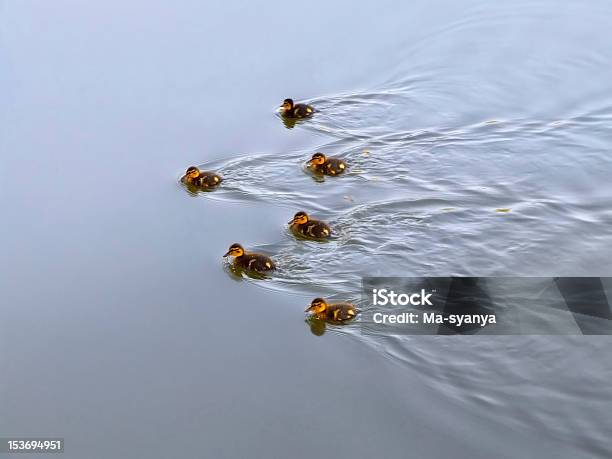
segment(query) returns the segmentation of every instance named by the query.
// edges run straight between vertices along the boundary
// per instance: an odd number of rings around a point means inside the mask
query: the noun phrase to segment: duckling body
[[[305,212],[301,211],[296,213],[293,219],[289,223],[291,231],[295,234],[297,234],[306,238],[317,239],[328,239],[331,235],[331,228],[324,222],[310,218]]]
[[[207,189],[213,188],[217,186],[222,182],[222,178],[218,175],[213,172],[206,171],[202,171],[199,176],[195,179],[187,182],[196,186]]]
[[[221,176],[214,172],[208,171],[201,171],[197,168],[192,166],[193,167],[188,168],[184,177],[183,178],[186,184],[200,188],[205,189],[212,189],[216,187],[221,184],[222,180]]]
[[[308,118],[314,114],[314,109],[312,106],[305,104],[294,104],[293,99],[285,99],[281,107],[281,112],[284,117],[295,119]]]
[[[344,172],[346,168],[346,164],[342,160],[335,158],[327,158],[325,162],[321,165],[315,167],[316,171],[325,175],[329,175],[333,176],[338,175]]]
[[[269,257],[263,254],[255,253],[248,253],[238,244],[232,244],[224,257],[231,256],[235,257],[233,261],[234,265],[249,271],[262,273],[274,271],[276,268],[274,261]]]
[[[309,162],[309,167],[316,173],[325,175],[334,176],[341,174],[347,169],[346,163],[342,160],[337,158],[327,157],[321,153],[315,153]]]
[[[251,271],[262,272],[272,271],[276,269],[275,265],[271,258],[265,255],[256,253],[245,253],[244,255],[234,258],[234,264],[243,268]]]
[[[285,115],[291,118],[306,118],[312,116],[314,112],[314,110],[310,105],[304,104],[298,104],[294,105],[293,109],[290,115]]]
[[[340,303],[328,304],[323,298],[316,298],[306,310],[306,312],[311,312],[313,316],[319,319],[334,323],[340,323],[349,321],[355,318],[358,312],[355,306],[350,303]]]
[[[337,303],[335,304],[330,304],[327,309],[325,313],[325,319],[335,322],[343,322],[351,320],[357,315],[355,307],[349,303]]]
[[[310,220],[306,223],[302,224],[291,224],[291,230],[305,237],[310,238],[321,239],[325,239],[329,238],[331,234],[331,230],[329,226],[323,222],[316,220]]]

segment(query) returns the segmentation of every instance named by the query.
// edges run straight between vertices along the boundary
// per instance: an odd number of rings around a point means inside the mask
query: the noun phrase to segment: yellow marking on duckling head
[[[344,163],[340,163],[339,166],[339,168],[343,170],[344,168],[345,170],[345,165]]]
[[[190,181],[194,180],[198,177],[200,176],[200,172],[198,168],[193,166],[190,166],[186,171],[185,176],[188,181]]]
[[[324,228],[323,231],[322,231],[325,236],[329,235],[329,230],[326,228]]]
[[[353,309],[349,309],[347,312],[347,316],[348,315],[352,317],[355,316],[355,311]]]
[[[272,266],[271,263],[267,261],[265,264],[265,265],[269,270]]]
[[[298,225],[307,223],[309,219],[309,217],[305,212],[301,211],[300,211],[295,214],[293,218],[289,223],[290,224],[298,224]]]
[[[320,165],[324,163],[325,163],[326,159],[325,155],[319,152],[318,152],[314,154],[309,162],[312,164]]]
[[[322,298],[315,298],[311,303],[309,307],[304,311],[307,312],[311,312],[317,315],[322,313],[327,309],[327,305],[326,301]]]
[[[340,313],[341,312],[340,309],[337,309],[333,311],[333,319],[336,320],[337,320]]]
[[[229,248],[224,257],[230,256],[239,257],[243,255],[244,255],[244,250],[240,244],[234,243]]]
[[[308,113],[312,113],[313,111],[314,110],[310,107],[307,107],[306,109]]]
[[[288,98],[286,99],[285,99],[283,103],[280,107],[282,112],[285,113],[286,113],[292,110],[294,104],[292,99]]]
[[[218,176],[214,176],[214,182],[217,183],[218,183],[220,179],[219,178]]]

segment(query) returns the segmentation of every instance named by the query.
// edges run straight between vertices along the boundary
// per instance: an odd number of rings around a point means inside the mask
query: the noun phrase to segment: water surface
[[[0,202],[4,216],[2,254],[0,436],[65,436],[67,457],[356,457],[610,457],[612,361],[607,337],[364,337],[356,324],[313,335],[301,312],[314,296],[356,300],[362,275],[453,275],[496,276],[611,275],[612,209],[610,203],[612,91],[610,64],[612,9],[608,2],[522,1],[504,5],[481,1],[285,3],[120,2],[0,1]],[[232,241],[273,254],[282,268],[267,281],[238,280],[227,272],[220,257]],[[330,222],[337,235],[326,244],[294,240],[284,224],[299,209]],[[218,168],[227,180],[219,191],[190,195],[177,179],[192,164]],[[318,182],[301,169],[315,150],[342,157],[351,165],[348,175]],[[286,96],[309,101],[320,111],[315,118],[288,129],[273,111]]]

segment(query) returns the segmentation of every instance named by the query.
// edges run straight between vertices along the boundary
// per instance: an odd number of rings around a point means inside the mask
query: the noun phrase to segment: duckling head
[[[200,176],[200,171],[197,167],[193,166],[191,166],[186,170],[185,177],[190,180],[193,180]]]
[[[290,112],[293,108],[294,107],[294,103],[292,99],[290,98],[288,98],[284,100],[282,105],[280,107],[282,113],[286,113]]]
[[[227,252],[223,257],[233,256],[234,257],[239,257],[245,254],[243,247],[239,244],[237,243],[233,243],[229,248]]]
[[[305,312],[310,312],[316,315],[321,314],[326,311],[326,310],[328,306],[326,302],[323,298],[316,298],[311,302],[310,307],[306,308]]]
[[[325,154],[318,152],[314,154],[313,154],[312,158],[309,160],[308,164],[322,165],[326,160]]]
[[[292,220],[287,223],[292,224],[298,224],[298,225],[307,223],[309,220],[309,216],[303,211],[298,211],[294,216]]]

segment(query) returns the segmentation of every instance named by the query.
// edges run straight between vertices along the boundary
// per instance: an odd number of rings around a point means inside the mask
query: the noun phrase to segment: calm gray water
[[[237,458],[252,457],[603,458],[612,456],[612,360],[609,337],[363,337],[357,325],[312,334],[301,312],[315,295],[355,300],[363,275],[452,275],[495,276],[612,275],[612,149],[612,4],[606,1],[430,2],[230,2],[215,4],[188,0],[176,5],[161,1],[103,2],[0,0],[0,204],[3,215],[0,275],[0,436],[64,436],[67,458],[174,457]],[[274,278],[263,281],[233,278],[220,258],[232,241],[272,253],[283,267]],[[285,222],[301,208],[329,221],[339,232],[329,244],[295,241],[286,231]],[[303,163],[315,150],[341,156],[351,165],[349,175],[319,182],[301,170]],[[192,164],[216,168],[227,178],[222,190],[191,195],[177,179]],[[313,120],[287,128],[273,111],[286,96],[309,101],[321,111]]]

